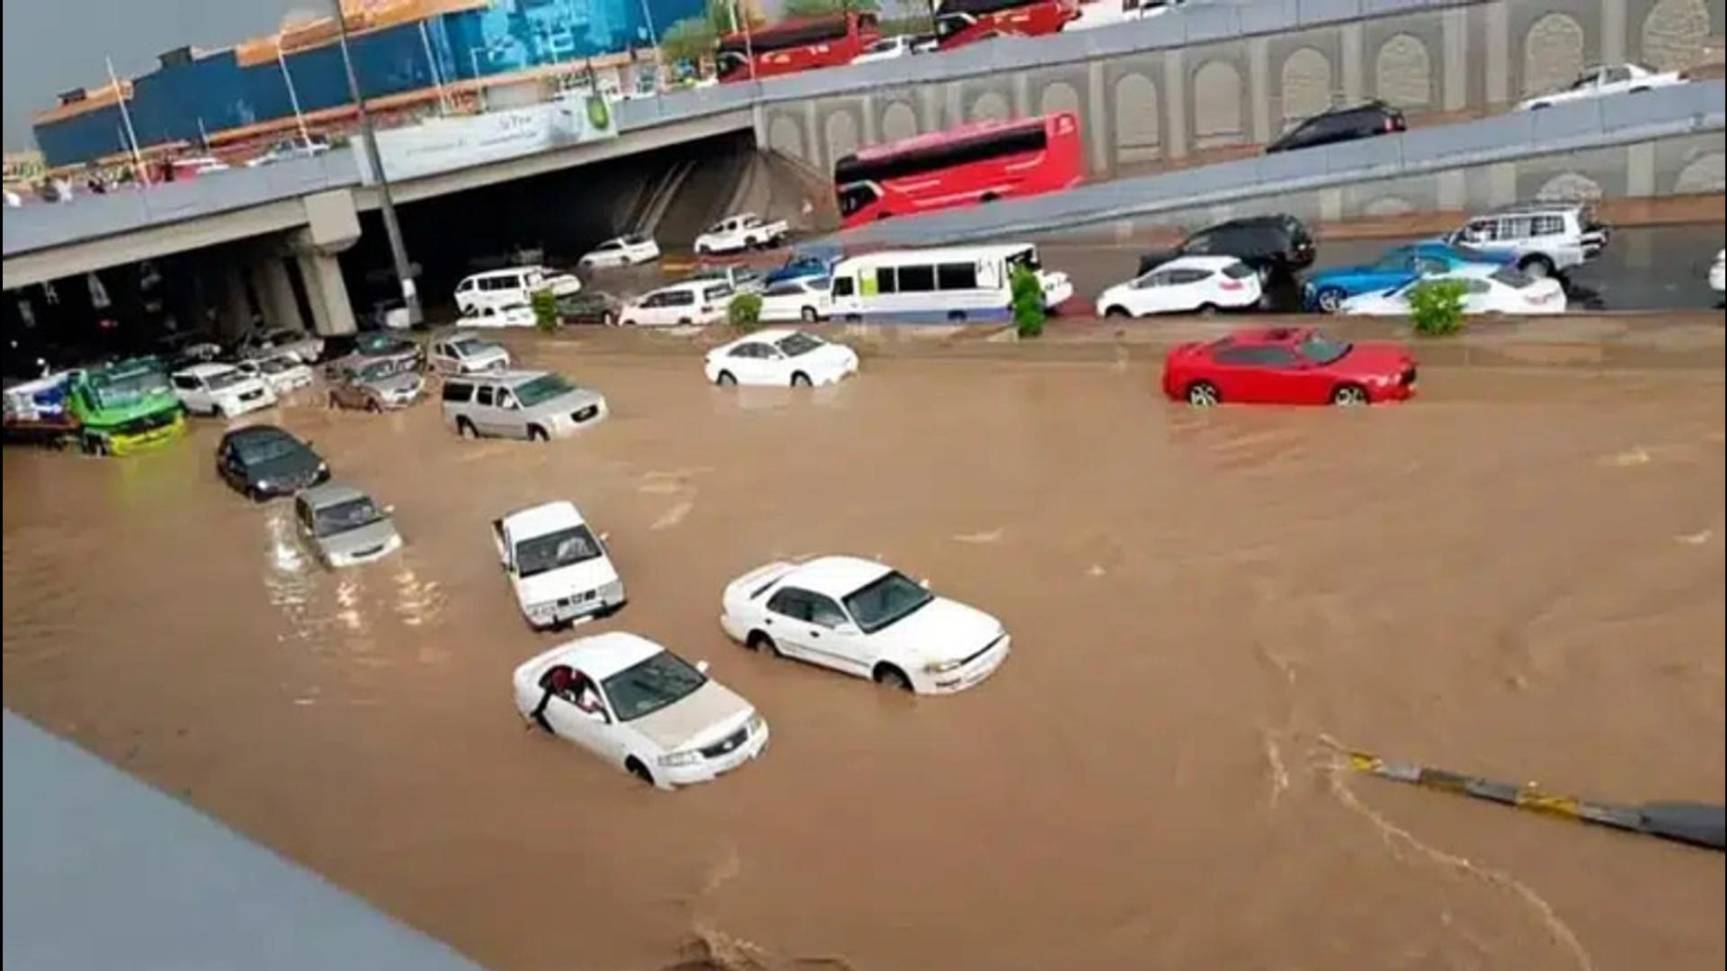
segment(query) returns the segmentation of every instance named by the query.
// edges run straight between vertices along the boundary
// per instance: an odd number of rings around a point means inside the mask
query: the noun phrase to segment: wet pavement
[[[204,420],[174,448],[123,462],[8,448],[4,454],[4,702],[498,969],[658,969],[675,964],[686,941],[856,969],[1081,969],[1239,967],[1705,968],[1727,960],[1723,857],[1339,774],[1334,744],[1605,798],[1723,800],[1724,387],[1720,371],[1641,373],[1425,368],[1416,402],[1372,411],[1184,409],[1157,398],[1155,369],[1136,360],[1057,362],[866,357],[859,379],[815,392],[707,387],[695,356],[605,354],[580,342],[535,353],[607,393],[614,416],[574,441],[462,443],[440,426],[435,402],[383,417],[294,406],[263,414],[311,439],[337,472],[393,505],[408,547],[393,559],[340,575],[319,571],[295,544],[285,502],[255,507],[221,486],[210,467],[219,426]],[[627,628],[702,659],[774,724],[764,758],[713,784],[677,793],[654,792],[570,747],[524,730],[509,702],[512,666],[560,639],[526,630],[498,570],[486,523],[512,507],[571,497],[610,538],[631,606],[578,633]],[[722,584],[772,557],[831,551],[878,555],[1005,620],[1016,652],[992,680],[956,697],[914,699],[730,645],[715,622]]]

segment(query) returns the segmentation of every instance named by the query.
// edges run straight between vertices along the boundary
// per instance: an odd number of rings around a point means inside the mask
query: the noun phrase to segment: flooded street
[[[332,575],[297,546],[287,501],[257,507],[233,494],[212,471],[219,425],[199,419],[188,441],[131,461],[9,449],[4,454],[4,695],[7,706],[225,821],[490,966],[503,969],[667,969],[697,935],[792,965],[877,969],[1368,968],[1720,968],[1727,955],[1723,857],[1338,772],[1337,745],[1608,800],[1724,799],[1724,390],[1720,371],[1602,375],[1579,370],[1426,369],[1413,404],[1368,410],[1188,409],[1161,400],[1152,364],[867,358],[857,380],[815,392],[707,387],[696,356],[595,355],[572,344],[537,355],[608,395],[613,417],[568,443],[462,442],[441,426],[436,399],[386,417],[294,406],[263,415],[310,439],[342,480],[393,504],[407,548],[376,565]],[[528,631],[499,570],[487,523],[510,509],[569,498],[609,537],[631,604],[576,634],[629,629],[714,666],[711,673],[757,705],[774,729],[765,757],[710,785],[663,793],[523,725],[510,704],[513,666],[569,636]],[[992,680],[955,697],[914,698],[732,645],[716,623],[722,585],[768,559],[829,551],[878,556],[1006,622],[1015,651]]]

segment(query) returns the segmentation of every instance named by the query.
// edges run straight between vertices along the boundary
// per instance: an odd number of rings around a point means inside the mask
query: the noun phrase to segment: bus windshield
[[[90,389],[98,405],[103,408],[119,408],[132,406],[151,396],[170,393],[165,373],[155,369],[142,369],[91,378]]]

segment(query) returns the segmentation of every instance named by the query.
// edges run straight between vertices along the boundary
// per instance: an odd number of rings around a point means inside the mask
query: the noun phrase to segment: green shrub
[[[762,300],[759,295],[752,293],[740,293],[733,297],[727,307],[728,321],[732,326],[740,328],[750,328],[759,323],[762,306]]]
[[[1464,327],[1463,312],[1464,283],[1456,280],[1430,280],[1418,283],[1409,293],[1409,303],[1416,333],[1423,336],[1444,336],[1460,332]]]
[[[1035,272],[1024,267],[1018,267],[1013,272],[1011,279],[1012,311],[1019,337],[1035,337],[1041,335],[1047,314],[1041,280]]]
[[[550,332],[556,330],[560,322],[556,295],[549,289],[543,289],[534,292],[531,296],[531,305],[535,318],[536,327],[543,332]]]

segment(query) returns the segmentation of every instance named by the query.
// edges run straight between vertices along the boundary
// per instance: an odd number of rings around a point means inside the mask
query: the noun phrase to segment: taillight
[[[1396,129],[1394,120],[1388,117],[1384,123],[1384,131],[1389,132],[1394,132]]]
[[[1242,289],[1243,285],[1239,280],[1223,280],[1220,285],[1221,290],[1236,291]]]

